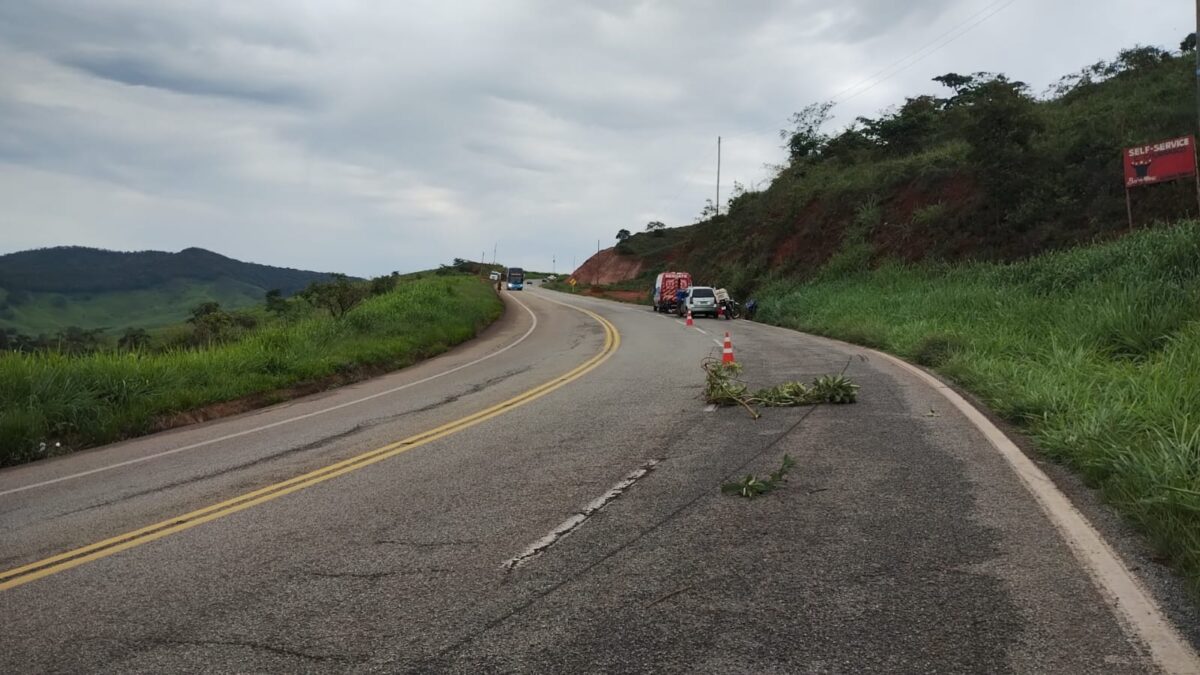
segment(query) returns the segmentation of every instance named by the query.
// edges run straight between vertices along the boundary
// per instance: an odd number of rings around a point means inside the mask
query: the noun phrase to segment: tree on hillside
[[[876,148],[875,142],[865,134],[859,123],[855,122],[845,129],[839,134],[829,139],[822,148],[820,154],[822,159],[830,159],[841,160],[846,163],[855,163],[864,155]]]
[[[391,275],[387,275],[371,278],[369,291],[372,296],[383,295],[390,292],[395,289],[399,281],[399,274],[395,271]]]
[[[862,125],[861,135],[872,144],[883,149],[888,154],[894,156],[903,156],[918,152],[927,146],[936,132],[943,101],[931,96],[924,95],[906,99],[906,103],[894,112],[884,115],[877,119],[859,117],[857,121]]]
[[[1036,158],[1032,156],[1032,140],[1042,128],[1042,122],[1037,113],[1035,101],[1028,93],[1024,84],[998,78],[979,85],[971,93],[972,102],[969,108],[969,120],[964,134],[970,146],[969,158],[979,171],[981,183],[986,187],[995,205],[1016,203],[1033,175],[1029,168],[1036,166]]]
[[[632,236],[629,230],[624,228],[617,231],[616,238],[619,243],[623,243],[629,239]]]
[[[281,289],[276,288],[268,291],[265,295],[265,304],[267,311],[282,317],[288,311],[288,303],[283,297]]]
[[[98,328],[86,329],[76,326],[69,326],[56,335],[56,340],[59,351],[65,354],[77,355],[90,353],[98,350],[102,345],[102,337],[103,329]]]
[[[666,225],[660,221],[652,221],[646,224],[645,231],[652,234],[654,236],[663,236]]]
[[[780,138],[786,142],[784,147],[788,150],[790,162],[795,163],[818,153],[829,139],[820,129],[832,119],[830,112],[835,103],[831,102],[812,103],[799,112],[793,113],[790,119],[791,128],[779,131]]]
[[[325,283],[313,283],[300,294],[316,306],[328,310],[334,319],[340,319],[367,297],[369,290],[366,284],[353,282],[345,274],[334,274],[332,281]]]
[[[961,94],[971,85],[975,82],[976,78],[971,75],[963,75],[951,72],[946,74],[932,78],[932,80],[941,84],[955,91],[956,94]]]
[[[1197,37],[1195,32],[1194,32],[1187,35],[1181,43],[1180,48],[1181,52],[1191,52],[1195,50],[1197,46]]]
[[[144,328],[128,328],[118,340],[117,345],[119,350],[128,351],[136,351],[146,348],[150,343],[150,335]]]
[[[198,346],[207,345],[228,339],[231,335],[235,321],[231,314],[221,309],[218,302],[204,302],[192,310],[192,316],[186,321],[192,325],[192,332],[191,343]]]

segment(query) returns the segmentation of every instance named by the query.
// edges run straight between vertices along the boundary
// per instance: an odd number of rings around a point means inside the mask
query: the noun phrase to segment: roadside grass
[[[975,263],[909,266],[887,263],[879,269],[807,282],[777,281],[760,293],[760,320],[877,347],[932,367],[978,396],[996,412],[1024,429],[1046,455],[1077,470],[1144,533],[1200,594],[1200,320],[1200,221],[1136,232],[1116,241],[1047,254],[1012,264]]]
[[[338,321],[323,313],[257,328],[236,341],[203,348],[180,348],[158,353],[108,351],[74,357],[56,352],[0,353],[0,467],[151,432],[162,418],[208,405],[266,393],[335,376],[352,379],[369,369],[404,367],[470,338],[502,313],[502,305],[489,285],[471,277],[443,276],[402,282],[390,293],[369,299]]]

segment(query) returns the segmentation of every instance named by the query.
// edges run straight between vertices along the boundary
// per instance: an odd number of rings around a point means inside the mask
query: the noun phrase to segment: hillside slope
[[[266,291],[279,288],[285,295],[295,293],[311,283],[330,279],[329,274],[243,262],[199,248],[189,248],[177,253],[150,251],[127,253],[79,247],[57,247],[0,255],[0,328],[27,334],[53,333],[69,326],[118,330],[133,326],[148,328],[178,322],[187,317],[191,309],[204,302],[215,301],[227,308],[239,308],[261,303]]]
[[[937,78],[938,94],[913,96],[876,118],[861,118],[834,135],[823,133],[831,108],[817,104],[795,115],[785,164],[766,190],[751,193],[736,186],[724,212],[687,227],[636,235],[613,251],[645,262],[639,267],[626,262],[613,266],[647,278],[668,267],[688,270],[699,280],[720,284],[744,296],[773,279],[830,276],[872,268],[886,260],[1009,261],[1127,232],[1120,151],[1124,147],[1195,132],[1193,55],[1138,46],[1067,77],[1043,97],[1032,96],[1024,84],[993,73],[947,74]],[[1134,191],[1133,208],[1138,225],[1197,215],[1194,183],[1180,181]]]
[[[225,278],[264,289],[278,288],[288,295],[300,290],[312,282],[326,280],[329,274],[243,262],[200,248],[188,248],[176,253],[155,251],[121,252],[82,247],[55,247],[18,252],[0,256],[0,287],[12,291],[17,290],[69,293],[146,289],[181,278],[208,281]]]

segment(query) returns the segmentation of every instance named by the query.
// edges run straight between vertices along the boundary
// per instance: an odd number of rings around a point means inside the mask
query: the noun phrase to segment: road
[[[698,321],[695,329],[642,308],[533,289],[505,295],[508,311],[480,339],[402,372],[255,412],[0,472],[0,671],[7,672],[531,672],[995,672],[1114,673],[1189,672],[1196,656],[1141,585],[1104,566],[1107,546],[1080,544],[970,415],[951,404],[945,389],[875,352],[750,322]],[[863,387],[856,405],[769,409],[756,421],[740,408],[710,410],[700,398],[703,358],[721,354],[716,340],[727,329],[752,386],[843,371]],[[724,496],[718,487],[731,477],[774,470],[786,452],[798,462],[784,487],[756,501]]]

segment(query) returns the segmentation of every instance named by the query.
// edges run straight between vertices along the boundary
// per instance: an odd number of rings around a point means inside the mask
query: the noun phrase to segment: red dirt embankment
[[[635,278],[641,273],[643,266],[643,261],[635,257],[618,255],[613,248],[603,250],[592,256],[573,272],[573,276],[580,284],[589,285],[604,285]]]

